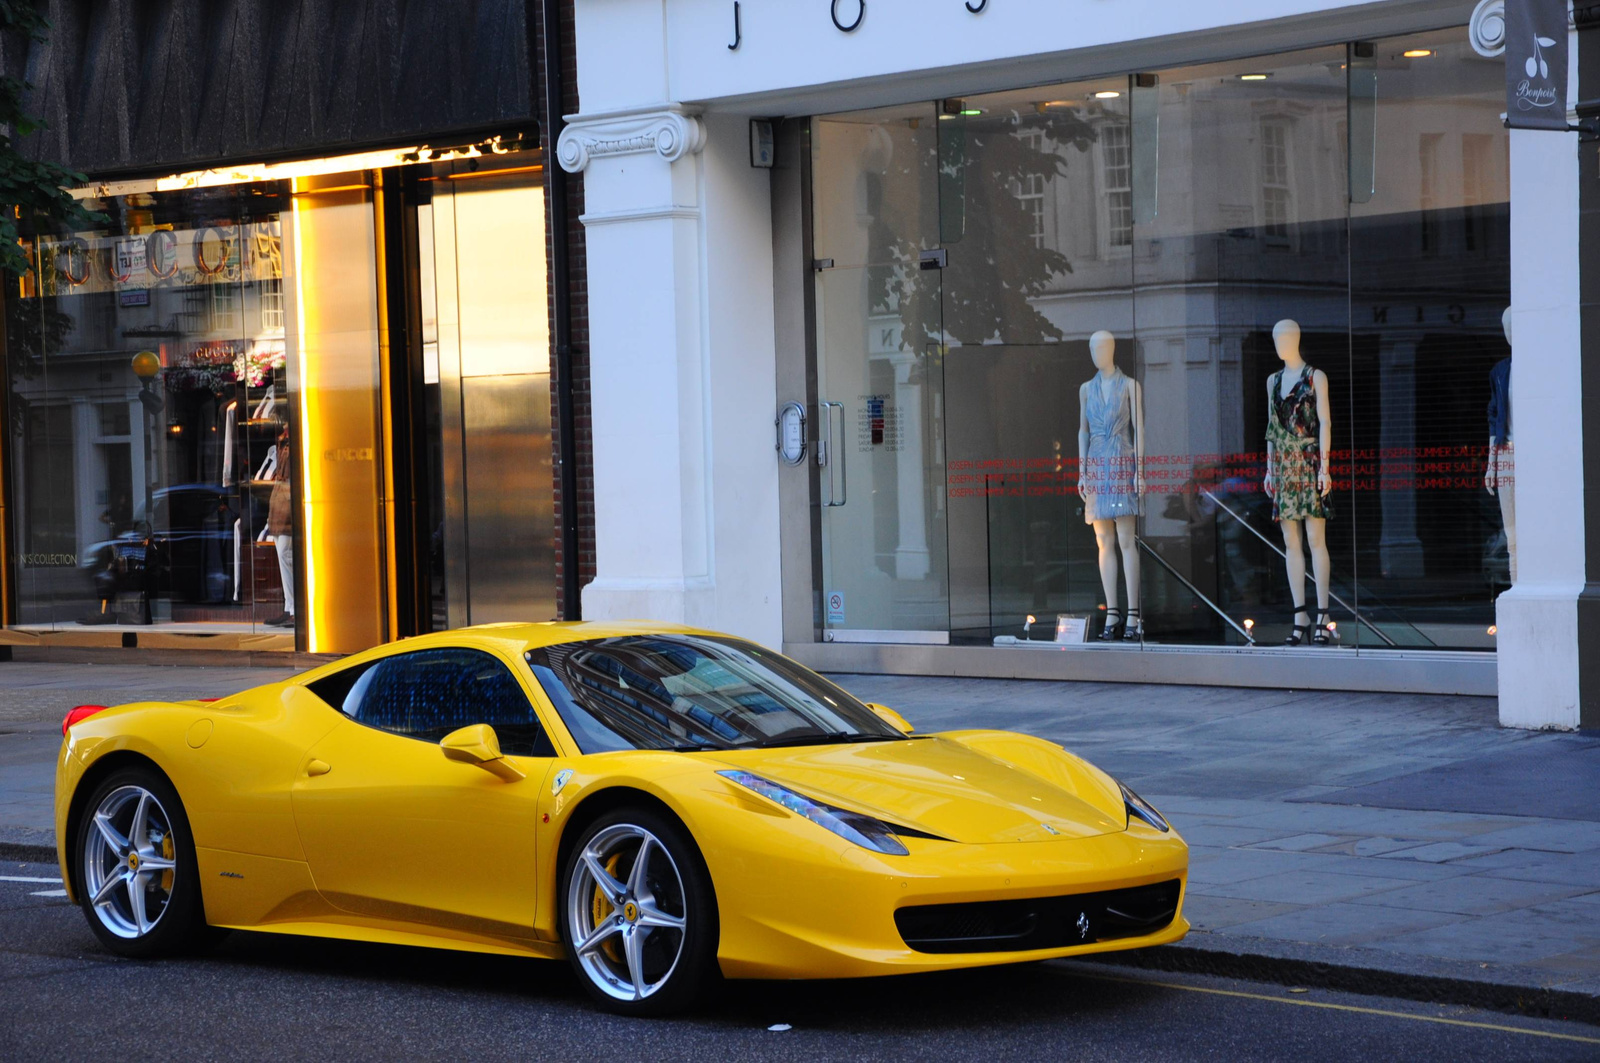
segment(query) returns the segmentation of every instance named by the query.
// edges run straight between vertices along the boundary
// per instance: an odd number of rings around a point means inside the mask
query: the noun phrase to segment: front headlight
[[[797,793],[752,773],[739,770],[725,770],[718,774],[753,791],[798,815],[802,816],[857,845],[886,855],[908,855],[908,850],[888,825],[872,817],[831,806]]]
[[[1158,811],[1124,784],[1118,781],[1119,788],[1125,804],[1125,808],[1130,818],[1136,817],[1164,833],[1170,830],[1170,825]]]

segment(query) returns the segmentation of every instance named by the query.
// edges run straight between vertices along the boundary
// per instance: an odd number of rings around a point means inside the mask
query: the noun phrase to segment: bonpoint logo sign
[[[1549,129],[1567,129],[1567,0],[1505,0],[1507,104],[1507,123],[1514,128]]]

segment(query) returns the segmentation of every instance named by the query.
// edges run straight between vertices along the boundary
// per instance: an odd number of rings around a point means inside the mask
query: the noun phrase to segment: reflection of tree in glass
[[[877,271],[872,297],[875,308],[900,315],[904,347],[915,349],[930,343],[977,344],[1000,337],[1011,343],[1036,343],[1063,338],[1061,331],[1033,307],[1031,300],[1043,294],[1058,275],[1072,272],[1072,263],[1045,239],[1036,239],[1038,218],[1032,200],[1067,173],[1068,148],[1085,153],[1097,138],[1096,129],[1074,108],[1040,114],[1017,112],[977,116],[947,116],[938,122],[938,149],[895,153],[883,182],[889,187],[916,187],[920,175],[926,187],[928,167],[937,167],[941,226],[937,244],[917,216],[926,205],[882,196],[871,207],[869,235],[873,261],[894,263]],[[922,250],[943,245],[950,255],[941,290],[940,273],[919,268]]]
[[[55,298],[33,296],[6,300],[6,344],[11,380],[31,379],[42,372],[46,353],[63,351],[76,326],[74,317],[57,309]]]
[[[43,120],[27,113],[25,97],[31,85],[19,78],[0,76],[0,162],[0,271],[17,277],[27,272],[31,265],[21,244],[22,226],[34,222],[60,222],[72,229],[106,221],[105,215],[86,210],[64,187],[85,182],[88,178],[54,163],[26,157],[12,138],[23,139],[44,126]],[[51,25],[32,0],[0,0],[0,41],[13,48],[26,47],[28,41],[45,41],[44,32]]]

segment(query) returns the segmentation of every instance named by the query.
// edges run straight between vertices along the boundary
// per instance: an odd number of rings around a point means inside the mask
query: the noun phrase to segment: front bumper
[[[846,843],[826,860],[809,846],[754,854],[730,854],[722,861],[706,853],[717,891],[722,924],[719,958],[726,976],[752,978],[836,978],[966,968],[1146,947],[1179,940],[1189,930],[1181,910],[1188,863],[1187,847],[1175,833],[1163,834],[1136,822],[1129,830],[1091,838],[973,845],[909,839],[910,856],[888,857]],[[1170,924],[1149,933],[1059,948],[949,953],[921,952],[908,947],[895,924],[894,911],[905,906],[1054,897],[1148,885],[1177,879],[1180,883],[1179,906]]]

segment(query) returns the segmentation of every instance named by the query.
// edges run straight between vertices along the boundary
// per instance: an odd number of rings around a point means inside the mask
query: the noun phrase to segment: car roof
[[[619,621],[549,621],[533,623],[508,622],[478,625],[422,637],[431,640],[436,639],[442,644],[451,644],[450,636],[472,635],[507,640],[522,644],[525,650],[564,643],[630,635],[671,634],[716,634],[687,626],[647,620],[624,620]]]
[[[497,649],[516,657],[529,650],[565,643],[632,635],[675,634],[719,635],[712,631],[658,621],[638,620],[615,621],[562,621],[489,623],[411,637],[373,647],[304,673],[292,680],[298,683],[310,682],[347,667],[398,652],[447,647],[484,647],[486,643],[498,643]]]

